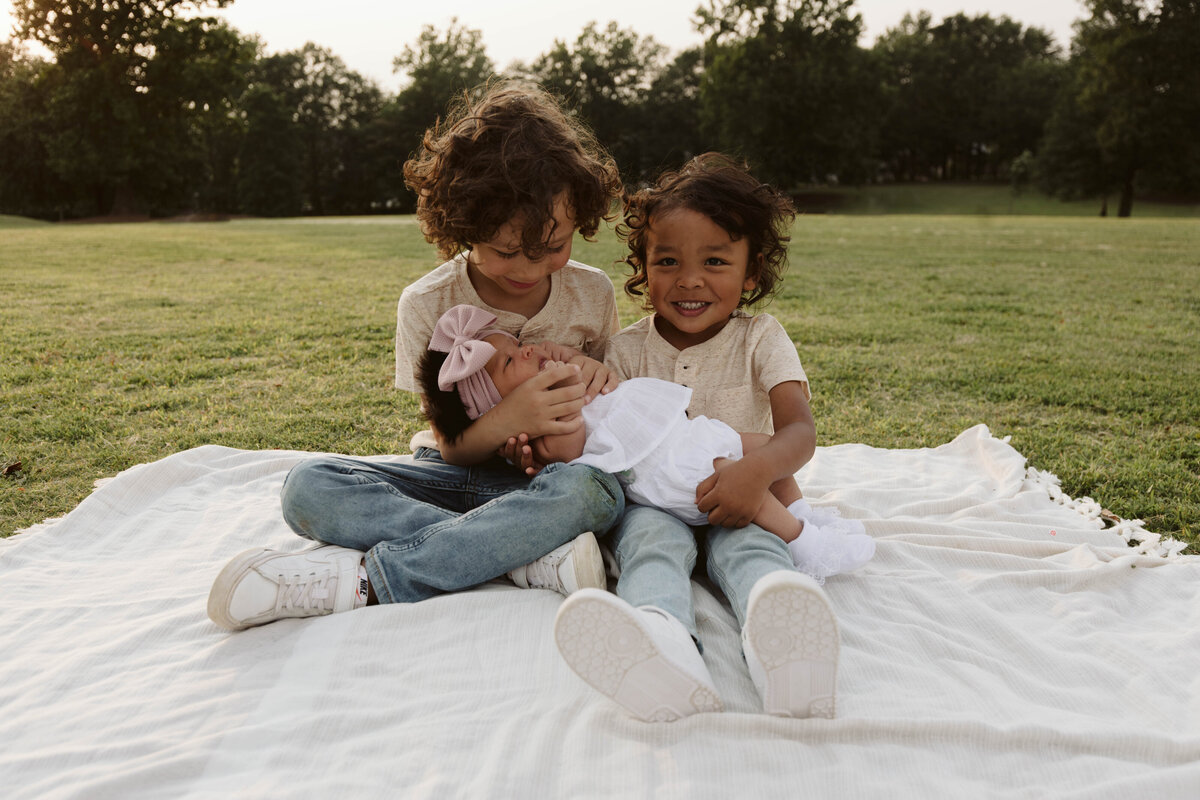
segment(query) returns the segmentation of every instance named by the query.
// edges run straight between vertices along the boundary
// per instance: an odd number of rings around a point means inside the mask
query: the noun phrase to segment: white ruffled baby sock
[[[858,569],[870,561],[875,552],[875,543],[858,520],[843,519],[835,509],[815,509],[802,499],[790,505],[787,511],[804,523],[801,534],[787,545],[798,570],[811,576],[819,583],[823,583],[825,578]]]

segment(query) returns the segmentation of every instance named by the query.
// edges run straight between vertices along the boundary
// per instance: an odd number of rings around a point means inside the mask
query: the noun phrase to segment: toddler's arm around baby
[[[584,404],[584,388],[578,379],[578,368],[568,365],[557,365],[538,374],[518,387],[497,405],[474,422],[455,440],[447,441],[438,435],[443,459],[448,463],[464,466],[480,463],[493,455],[511,438],[525,432],[530,438],[582,432],[582,418],[578,415]]]

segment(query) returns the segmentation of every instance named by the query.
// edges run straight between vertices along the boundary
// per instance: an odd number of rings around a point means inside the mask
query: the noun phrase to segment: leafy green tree
[[[892,175],[904,181],[920,178],[966,179],[996,179],[1014,158],[1036,147],[1064,74],[1064,64],[1050,34],[1036,28],[1026,28],[1006,17],[954,15],[935,25],[928,11],[908,16],[878,39],[873,50],[883,71],[884,97],[880,152]]]
[[[1100,146],[1096,134],[1101,122],[1100,114],[1082,104],[1078,89],[1081,79],[1077,61],[1073,57],[1069,78],[1047,123],[1045,135],[1040,144],[1035,163],[1035,173],[1043,190],[1066,199],[1101,197],[1100,216],[1108,216],[1108,198],[1120,185],[1119,170]]]
[[[1027,152],[1031,154],[1042,138],[1048,120],[1052,113],[1060,90],[1067,80],[1069,73],[1067,61],[1058,54],[1048,35],[1036,28],[1026,28],[1023,37],[1027,43],[1033,43],[1025,57],[1001,71],[996,81],[994,101],[985,107],[981,129],[989,139],[987,157],[981,168],[988,177],[995,177]]]
[[[301,188],[303,212],[319,215],[330,213],[358,213],[371,210],[380,194],[377,176],[369,163],[362,163],[368,156],[368,129],[383,105],[383,94],[374,83],[346,66],[343,60],[327,49],[309,42],[301,49],[260,59],[252,75],[252,84],[274,93],[291,118],[286,135],[298,139],[299,147],[293,166]],[[257,91],[255,98],[259,126],[269,118],[284,124],[282,114]],[[244,152],[265,154],[267,143],[255,143],[243,148]],[[253,136],[271,136],[268,130],[257,126]],[[272,171],[282,166],[280,158],[273,158]],[[240,181],[243,190],[248,188],[245,181]]]
[[[701,88],[701,119],[706,132],[721,148],[740,154],[756,164],[763,177],[785,188],[833,179],[851,182],[863,181],[873,171],[867,157],[874,149],[879,89],[878,74],[869,55],[856,44],[862,29],[861,16],[852,13],[851,0],[736,0],[700,10],[700,28],[708,34],[705,49],[706,68]]]
[[[664,72],[667,49],[651,37],[640,36],[631,29],[622,29],[613,21],[601,29],[593,22],[587,25],[572,44],[557,39],[550,51],[519,70],[551,92],[559,96],[587,122],[600,143],[611,152],[626,179],[639,178],[651,169],[643,138],[648,110],[646,101],[655,82]]]
[[[444,112],[451,99],[493,78],[496,73],[495,66],[486,53],[479,30],[467,28],[453,18],[447,30],[441,33],[432,25],[425,25],[415,44],[407,45],[393,61],[394,71],[406,75],[406,81],[396,98],[397,113],[411,124],[411,129],[420,133],[433,124]],[[414,151],[419,141],[414,141],[411,146]]]
[[[1200,38],[1200,4],[1193,0],[1164,0],[1152,5],[1142,0],[1088,0],[1090,17],[1078,23],[1072,54],[1072,78],[1063,93],[1048,129],[1039,165],[1046,187],[1064,196],[1102,196],[1105,211],[1109,193],[1119,194],[1118,216],[1130,216],[1138,186],[1195,193],[1200,181],[1200,146],[1195,133],[1200,123],[1200,57],[1195,44]]]
[[[700,91],[704,73],[703,52],[701,48],[692,48],[679,53],[653,80],[641,103],[640,147],[642,156],[641,169],[636,177],[646,181],[651,180],[664,169],[677,167],[695,155],[717,148],[717,143],[706,137],[701,125]]]
[[[406,76],[405,83],[395,97],[385,102],[378,117],[365,131],[370,158],[377,165],[385,206],[396,210],[410,211],[415,209],[415,198],[404,185],[402,164],[417,148],[425,131],[444,113],[450,101],[467,90],[485,83],[496,75],[494,64],[485,52],[480,31],[467,28],[454,18],[445,32],[440,32],[433,26],[425,25],[415,44],[407,45],[393,63],[394,69]]]
[[[303,209],[300,166],[303,157],[300,130],[295,120],[295,108],[281,94],[265,83],[254,83],[241,98],[239,105],[245,119],[245,128],[237,156],[237,191],[238,205],[242,211],[253,215],[275,217],[299,215]]]
[[[154,37],[155,55],[146,65],[145,102],[149,114],[141,147],[143,158],[155,168],[139,173],[138,194],[145,200],[152,200],[161,211],[184,208],[196,211],[232,211],[236,206],[236,155],[243,132],[243,116],[236,103],[245,90],[257,45],[223,22],[208,18],[177,19]]]
[[[1200,100],[1200,4],[1195,0],[1164,0],[1160,7],[1156,32],[1156,51],[1162,65],[1155,91],[1162,94],[1161,117],[1155,118],[1155,140],[1160,155],[1148,166],[1145,184],[1149,191],[1171,195],[1183,199],[1200,200]]]
[[[151,62],[186,15],[209,6],[227,6],[228,0],[19,0],[13,4],[17,34],[45,46],[54,56],[56,66],[41,77],[48,91],[46,128],[42,134],[49,168],[65,182],[86,188],[96,212],[131,211],[146,204],[138,193],[154,187],[165,164],[160,153],[150,149],[152,134],[167,104],[156,103],[147,80]]]
[[[59,179],[48,167],[46,150],[41,135],[46,126],[47,114],[47,85],[42,77],[54,66],[41,59],[28,56],[17,42],[0,41],[0,213],[5,213],[51,218],[69,213],[75,198],[70,186]]]

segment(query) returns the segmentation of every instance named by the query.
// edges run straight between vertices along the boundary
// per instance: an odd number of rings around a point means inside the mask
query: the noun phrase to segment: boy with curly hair
[[[589,134],[541,89],[504,81],[464,97],[425,135],[419,152],[404,165],[406,182],[418,195],[417,219],[445,262],[405,289],[399,301],[396,340],[396,387],[415,392],[414,370],[441,313],[464,302],[496,315],[499,328],[528,342],[560,342],[555,358],[567,363],[532,380],[454,438],[425,431],[413,438],[413,460],[384,462],[342,457],[310,458],[291,469],[282,491],[283,518],[295,532],[320,544],[297,554],[255,548],[236,557],[220,573],[209,596],[208,614],[219,626],[236,630],[277,620],[351,610],[371,602],[412,602],[471,587],[506,574],[522,588],[549,588],[565,594],[580,588],[605,586],[603,568],[594,535],[612,527],[623,510],[623,495],[615,477],[584,465],[551,464],[538,472],[527,438],[573,431],[585,401],[610,387],[610,373],[597,360],[618,324],[612,283],[604,272],[569,259],[576,230],[590,239],[608,214],[621,186],[614,162]],[[563,382],[582,372],[584,381]]]

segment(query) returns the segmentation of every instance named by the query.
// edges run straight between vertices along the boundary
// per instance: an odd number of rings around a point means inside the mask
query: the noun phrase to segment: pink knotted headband
[[[500,333],[515,339],[513,335],[494,327],[498,318],[484,310],[466,303],[451,308],[442,315],[435,326],[429,345],[430,350],[445,352],[448,356],[439,371],[438,388],[447,392],[455,385],[469,418],[474,420],[499,403],[501,398],[485,366],[497,350],[482,337]]]

